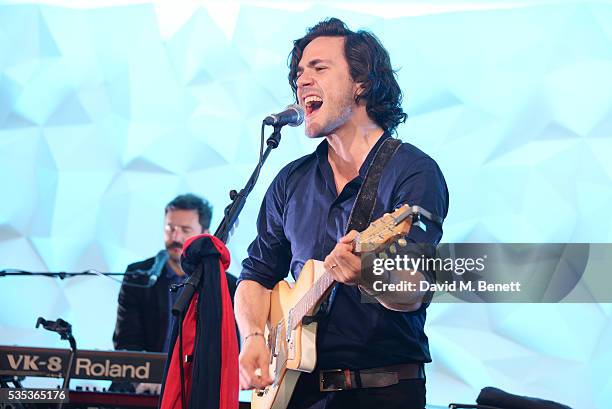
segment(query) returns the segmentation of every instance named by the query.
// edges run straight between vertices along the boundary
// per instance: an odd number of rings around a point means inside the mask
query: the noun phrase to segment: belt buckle
[[[345,390],[353,388],[350,376],[350,370],[346,369],[333,369],[331,370],[323,370],[319,371],[319,386],[321,392],[329,392]],[[328,374],[344,374],[343,381],[344,384],[341,388],[333,384],[326,386],[325,377]]]

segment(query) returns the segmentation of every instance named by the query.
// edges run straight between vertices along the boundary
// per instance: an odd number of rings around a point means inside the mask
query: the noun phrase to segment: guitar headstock
[[[387,213],[382,217],[371,223],[367,229],[360,233],[355,242],[355,253],[362,253],[375,251],[385,244],[395,240],[402,236],[406,235],[410,230],[414,216],[418,215],[418,211],[414,209],[409,205],[405,204],[391,213]]]

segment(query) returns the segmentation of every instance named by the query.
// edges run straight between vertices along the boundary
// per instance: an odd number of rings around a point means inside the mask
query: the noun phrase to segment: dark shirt
[[[149,280],[148,273],[153,267],[157,258],[153,257],[142,261],[131,264],[127,267],[126,274],[119,292],[118,301],[117,319],[113,339],[115,349],[122,349],[139,351],[162,352],[168,325],[168,290],[170,284],[165,274],[161,274],[152,286],[148,286]]]
[[[184,277],[178,276],[172,268],[166,262],[163,273],[168,281],[169,290],[173,284],[180,285],[183,281]],[[172,309],[178,297],[180,291],[168,291],[168,308],[167,312],[169,317],[173,317],[172,314]],[[161,352],[168,352],[172,331],[172,318],[169,321],[168,329],[166,334],[166,338]]]
[[[337,194],[332,170],[327,158],[328,150],[327,141],[323,141],[314,152],[291,163],[280,171],[266,193],[257,221],[258,235],[248,249],[248,257],[244,260],[240,280],[253,280],[270,289],[290,272],[296,280],[304,264],[309,259],[324,260],[344,234],[355,199],[377,147],[389,135],[385,133],[369,153],[356,178],[352,180]],[[431,362],[427,338],[423,330],[426,316],[426,303],[415,312],[397,312],[389,310],[378,303],[362,303],[358,287],[339,284],[328,318],[321,322],[317,334],[318,367],[323,369],[342,368],[368,368],[408,362]],[[434,160],[412,145],[403,143],[383,171],[371,222],[404,204],[419,205],[444,219],[448,209],[448,192],[443,175]],[[406,237],[410,242],[438,244],[442,236],[442,227],[426,220],[426,231],[414,227]]]
[[[183,278],[176,275],[167,263],[153,286],[145,286],[149,281],[148,275],[144,274],[152,269],[156,259],[154,257],[129,265],[120,290],[118,300],[117,319],[113,339],[115,349],[157,352],[168,351],[168,334],[171,330],[171,309],[179,293],[169,293],[170,284],[182,282]],[[236,287],[236,277],[226,272],[227,283],[232,301],[234,296]],[[135,284],[139,286],[132,286],[128,284]]]

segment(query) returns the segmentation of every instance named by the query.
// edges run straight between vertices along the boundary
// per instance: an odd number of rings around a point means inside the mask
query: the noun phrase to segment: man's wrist
[[[262,330],[256,330],[249,333],[245,336],[244,336],[242,341],[243,341],[244,344],[249,338],[259,337],[262,337],[265,341],[265,336]]]
[[[386,291],[378,291],[373,288],[376,282],[388,283],[391,279],[390,275],[390,271],[384,270],[383,275],[374,275],[370,270],[365,274],[362,272],[358,281],[357,280],[357,285],[361,292],[369,296],[376,298],[384,294]]]
[[[385,292],[381,291],[377,291],[373,290],[373,288],[359,284],[358,287],[361,292],[366,295],[371,297],[376,298],[380,296]]]

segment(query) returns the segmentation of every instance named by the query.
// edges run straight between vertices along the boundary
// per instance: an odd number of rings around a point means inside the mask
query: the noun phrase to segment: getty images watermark
[[[390,245],[373,253],[362,254],[362,287],[366,292],[363,302],[375,302],[371,296],[377,297],[382,294],[394,294],[401,298],[403,294],[418,292],[426,294],[426,302],[524,302],[529,303],[546,302],[612,302],[612,275],[609,268],[612,263],[612,244],[574,243],[462,243],[458,244],[444,244],[436,248],[430,245],[415,244],[404,246]]]
[[[385,282],[381,276],[391,272],[408,274],[413,277],[419,272],[426,278],[426,272],[440,272],[453,273],[459,276],[469,273],[481,273],[485,270],[486,254],[481,257],[475,258],[429,258],[422,256],[415,258],[408,255],[401,255],[397,254],[393,257],[373,258],[372,275],[381,277],[381,279],[372,281],[372,287],[375,292],[398,291],[402,292],[409,291],[419,291],[423,292],[434,291],[443,291],[450,292],[465,291],[496,292],[521,291],[521,281],[511,281],[503,283],[490,283],[483,279],[474,281],[458,280],[439,282],[430,279],[423,279],[415,281],[398,279],[394,282]]]

